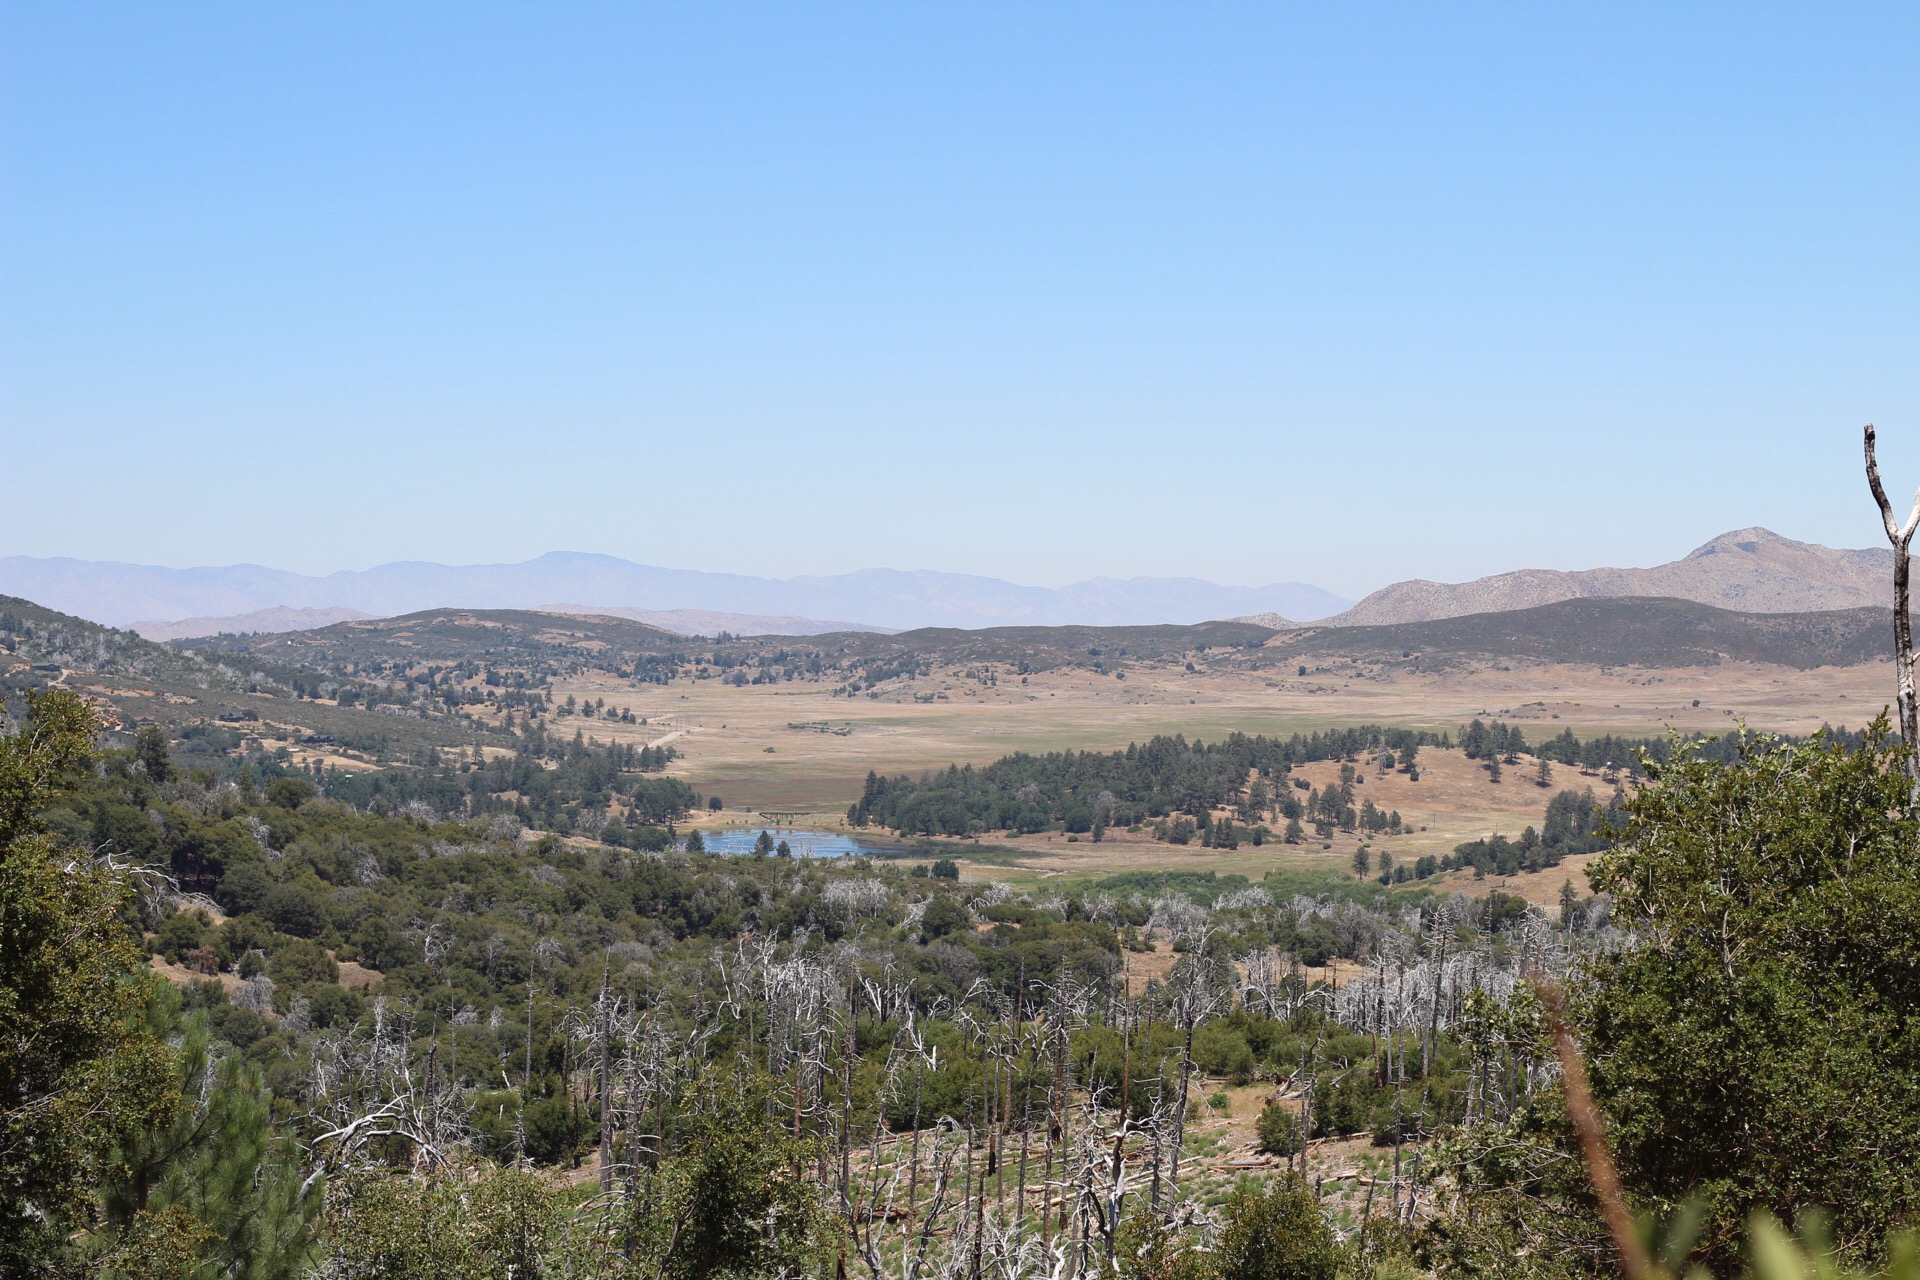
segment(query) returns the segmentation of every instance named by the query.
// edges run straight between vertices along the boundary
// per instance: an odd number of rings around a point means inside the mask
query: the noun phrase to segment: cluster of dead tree
[[[651,1181],[679,1149],[675,1120],[700,1110],[717,1091],[753,1098],[763,1125],[793,1143],[793,1176],[814,1189],[848,1264],[876,1277],[1076,1276],[1113,1269],[1135,1223],[1205,1229],[1202,1184],[1235,1168],[1198,1169],[1189,1131],[1206,1090],[1195,1041],[1217,1019],[1239,1017],[1323,1026],[1295,1064],[1271,1072],[1272,1105],[1297,1108],[1304,1136],[1320,1121],[1321,1099],[1361,1071],[1394,1090],[1393,1177],[1370,1182],[1363,1214],[1414,1220],[1428,1176],[1402,1150],[1451,1117],[1430,1115],[1428,1082],[1442,1048],[1487,1005],[1504,1006],[1529,974],[1565,972],[1572,939],[1535,914],[1498,937],[1473,935],[1473,903],[1447,900],[1396,917],[1305,900],[1282,906],[1246,893],[1213,909],[1171,897],[1155,904],[1150,930],[1175,944],[1174,963],[1142,982],[1125,956],[1103,980],[1071,972],[1023,973],[1011,988],[978,981],[957,996],[929,996],[889,949],[811,936],[742,939],[711,953],[712,971],[692,1001],[634,999],[605,980],[595,1000],[565,1014],[572,1091],[597,1122],[597,1194],[583,1213],[617,1230],[657,1201]],[[362,1027],[316,1038],[306,1133],[313,1176],[400,1164],[430,1170],[461,1149],[472,1093],[431,1032],[422,1048],[414,1014],[380,1002]],[[1277,948],[1233,946],[1265,913],[1329,912],[1371,949],[1368,963],[1337,973],[1310,970]],[[1462,1102],[1469,1118],[1497,1113],[1536,1083],[1476,1064]],[[1371,1038],[1371,1053],[1331,1055],[1336,1036]],[[1306,1141],[1283,1155],[1285,1168],[1309,1172]]]

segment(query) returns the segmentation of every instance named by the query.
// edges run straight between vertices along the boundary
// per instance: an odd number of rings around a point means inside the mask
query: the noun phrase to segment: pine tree
[[[139,727],[135,736],[135,754],[150,778],[158,784],[170,780],[172,772],[169,750],[169,740],[166,731],[156,723]]]
[[[293,1280],[305,1272],[312,1250],[312,1228],[320,1201],[317,1191],[302,1200],[294,1152],[275,1150],[270,1097],[256,1066],[236,1054],[212,1056],[203,1015],[180,1016],[178,995],[150,979],[144,1026],[157,1039],[176,1040],[177,1104],[170,1122],[126,1132],[107,1157],[101,1195],[106,1225],[94,1241],[126,1248],[164,1223],[171,1234],[185,1232],[198,1240],[195,1252],[201,1266],[232,1280]]]
[[[112,1134],[166,1122],[176,1085],[165,1045],[129,1019],[143,991],[129,977],[143,959],[119,916],[130,895],[125,879],[111,864],[60,848],[41,816],[53,789],[92,762],[95,721],[90,707],[73,693],[30,694],[25,729],[0,737],[0,1275],[29,1275],[43,1267],[87,1214],[92,1178]]]

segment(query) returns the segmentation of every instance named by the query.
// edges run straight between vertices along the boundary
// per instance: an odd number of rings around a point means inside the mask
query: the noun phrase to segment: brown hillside
[[[1791,540],[1758,527],[1719,535],[1680,560],[1651,568],[1600,568],[1582,571],[1522,570],[1453,585],[1413,579],[1374,592],[1351,609],[1317,624],[1323,626],[1387,625],[1531,608],[1571,599],[1595,597],[1670,597],[1746,612],[1769,613],[1822,611],[1882,605],[1890,600],[1891,551],[1838,549]]]

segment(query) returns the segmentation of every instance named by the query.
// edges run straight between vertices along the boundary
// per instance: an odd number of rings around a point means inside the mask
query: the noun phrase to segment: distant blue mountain
[[[599,554],[553,552],[520,564],[454,566],[408,561],[314,577],[250,564],[182,569],[62,558],[0,557],[0,592],[106,624],[244,614],[270,608],[345,608],[385,617],[439,606],[537,608],[564,601],[579,605],[657,610],[700,610],[804,619],[842,619],[897,630],[928,626],[973,628],[1003,625],[1125,625],[1196,622],[1267,613],[1306,622],[1340,612],[1352,603],[1310,584],[1282,583],[1259,587],[1222,586],[1194,578],[1097,578],[1058,589],[1026,586],[986,577],[927,571],[863,570],[847,574],[780,579],[658,568]]]

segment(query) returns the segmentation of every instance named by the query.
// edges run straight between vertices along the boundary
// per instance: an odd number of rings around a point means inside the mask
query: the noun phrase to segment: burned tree
[[[1871,423],[1864,428],[1865,473],[1894,553],[1894,610],[1897,706],[1901,734],[1909,750],[1906,766],[1914,802],[1920,802],[1920,758],[1913,753],[1920,749],[1920,706],[1916,706],[1915,664],[1910,611],[1910,543],[1920,525],[1920,493],[1904,523],[1898,523],[1881,480],[1875,454],[1875,430]]]

